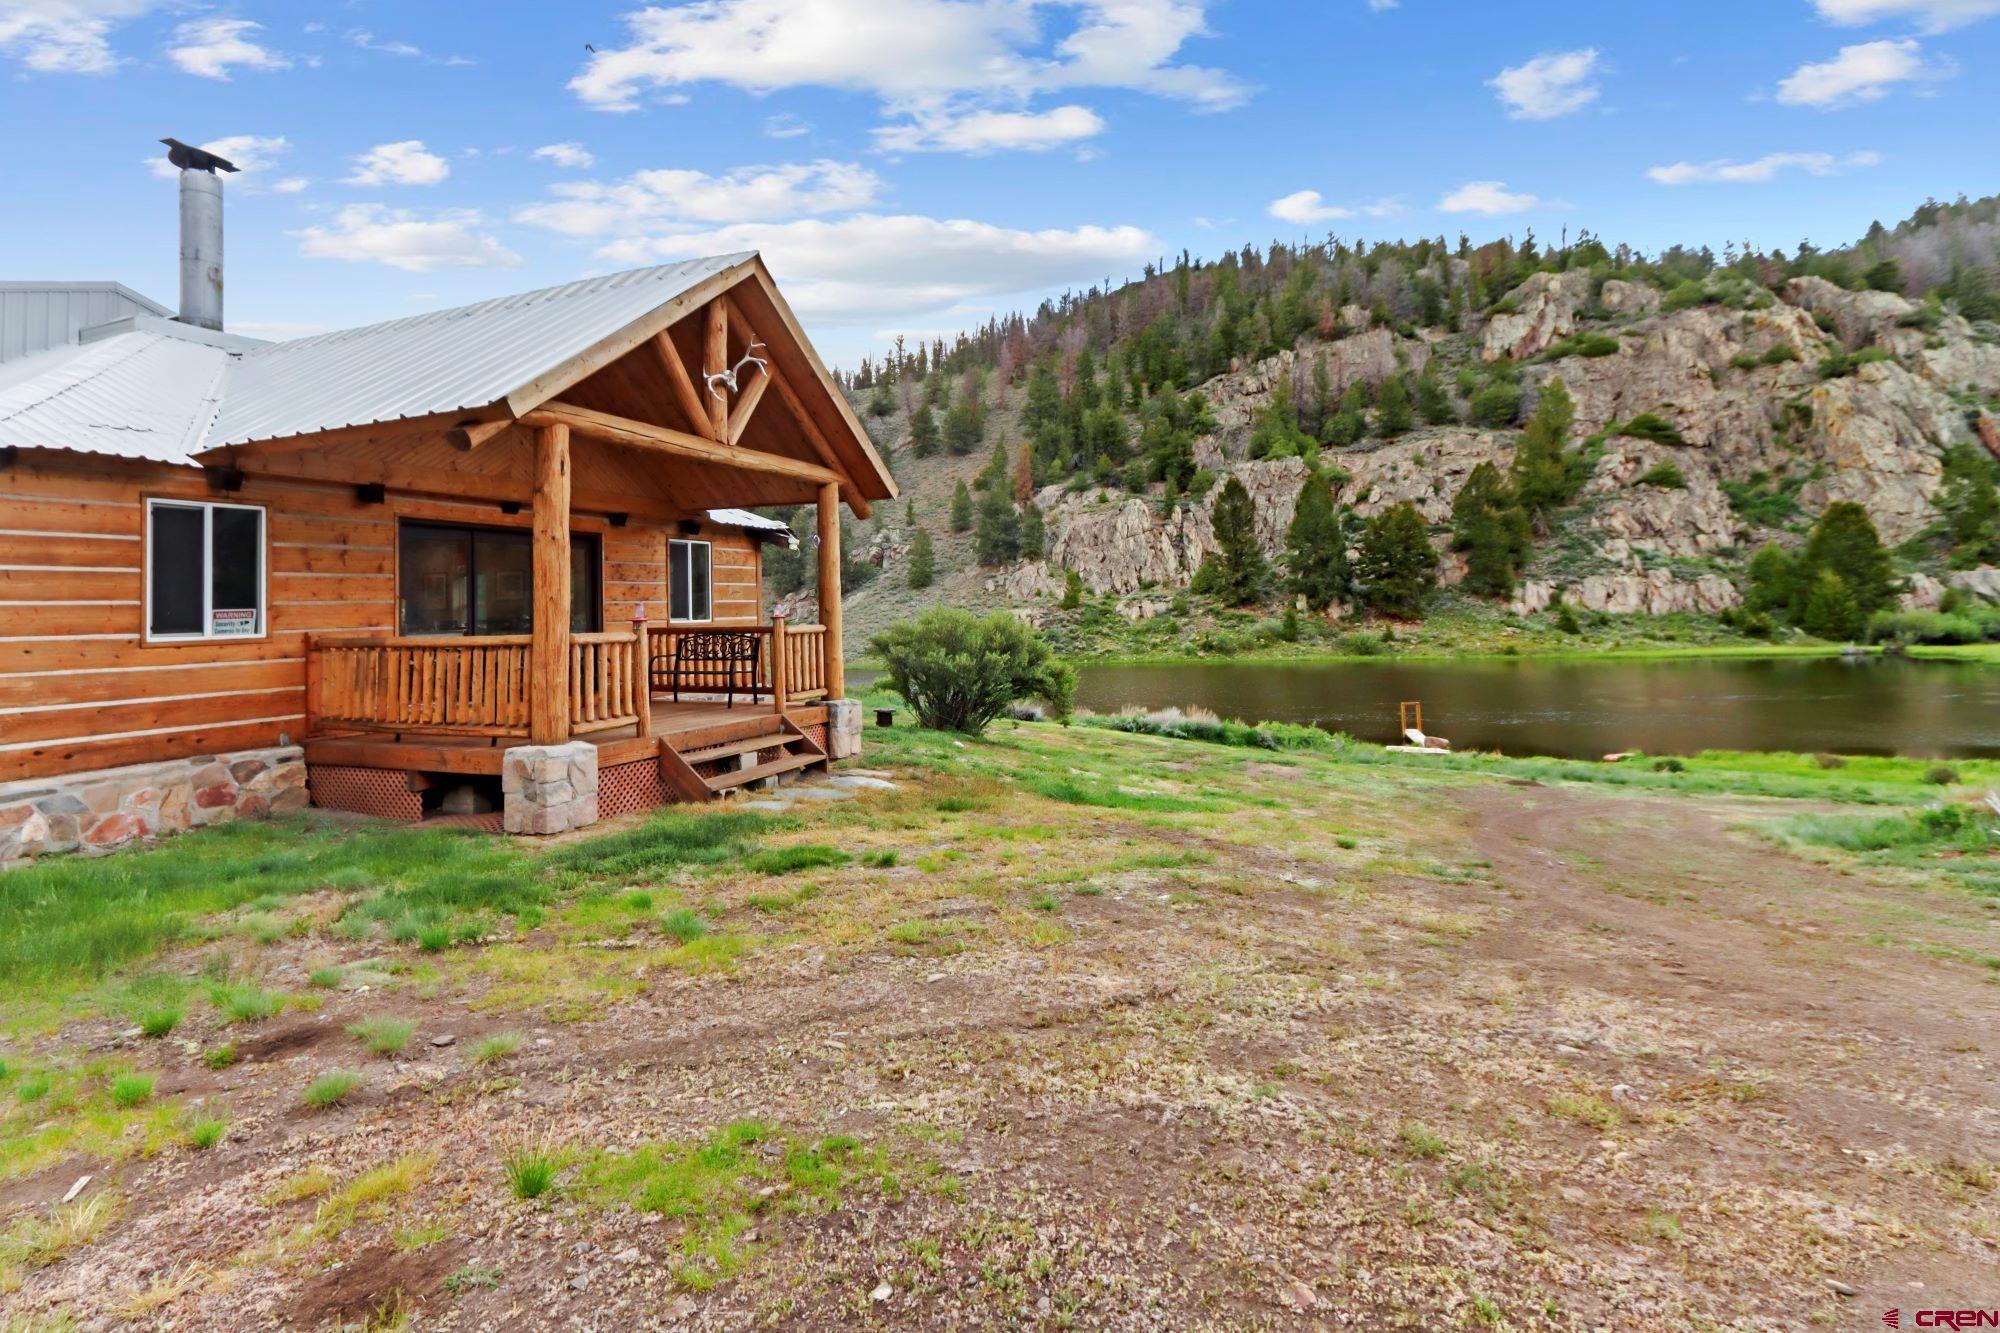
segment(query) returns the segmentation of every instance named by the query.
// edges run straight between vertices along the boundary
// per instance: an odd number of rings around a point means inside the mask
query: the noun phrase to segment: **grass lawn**
[[[147,853],[47,863],[0,879],[0,1297],[21,1320],[190,1327],[495,1325],[533,1308],[551,1322],[848,1325],[1280,1325],[1338,1308],[1363,1323],[1566,1328],[1632,1319],[1663,1327],[1842,1316],[1831,1274],[1883,1305],[1919,1270],[1938,1301],[1986,1297],[1978,1249],[2000,1241],[1992,1043],[2000,1022],[2000,851],[1974,798],[2000,768],[1966,763],[1945,787],[1915,761],[1711,753],[1656,767],[1391,753],[1301,729],[1231,729],[1228,744],[1111,730],[1099,718],[1074,725],[1001,723],[977,740],[906,727],[868,731],[866,760],[897,788],[770,811],[675,808],[551,845],[313,817],[189,833]],[[1825,1150],[1834,1122],[1884,1126],[1862,1153]],[[1957,1071],[1911,1100],[1904,1066]]]

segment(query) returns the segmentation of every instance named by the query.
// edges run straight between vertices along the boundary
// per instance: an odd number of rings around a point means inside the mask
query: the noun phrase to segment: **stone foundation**
[[[828,701],[825,729],[824,747],[830,759],[841,760],[859,756],[862,748],[861,738],[863,711],[861,702],[853,698]]]
[[[552,835],[595,824],[599,817],[599,779],[597,746],[585,741],[549,746],[521,746],[508,749],[502,758],[503,830],[513,834]]]
[[[89,772],[0,785],[0,867],[18,865],[34,857],[70,852],[98,856],[136,842],[143,843],[193,827],[298,810],[307,807],[306,768],[299,747],[279,747]]]

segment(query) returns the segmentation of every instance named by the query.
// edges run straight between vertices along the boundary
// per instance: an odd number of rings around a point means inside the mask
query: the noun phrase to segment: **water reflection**
[[[1204,663],[1166,666],[1096,666],[1082,669],[1079,704],[1104,712],[1128,706],[1200,705],[1232,719],[1301,722],[1381,741],[1393,739],[1398,701],[1421,700],[1427,728],[1463,749],[1592,758],[1620,749],[1682,754],[1708,748],[1773,749],[1930,757],[2000,757],[2000,673],[1975,664],[1838,658],[1627,662],[1615,661],[1346,662],[1318,665]]]

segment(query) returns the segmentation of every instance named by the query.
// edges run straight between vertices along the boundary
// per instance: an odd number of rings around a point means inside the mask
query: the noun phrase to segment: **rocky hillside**
[[[1507,425],[1436,424],[1320,451],[1318,464],[1337,480],[1337,501],[1364,517],[1407,499],[1433,525],[1441,551],[1458,488],[1481,462],[1506,469],[1542,386],[1559,378],[1576,404],[1575,438],[1586,450],[1590,475],[1552,533],[1538,543],[1511,605],[1530,614],[1561,598],[1583,609],[1616,613],[1722,612],[1738,604],[1745,561],[1765,541],[1796,544],[1813,518],[1836,500],[1860,503],[1900,559],[1908,606],[1934,605],[1947,580],[1982,592],[2000,585],[2000,572],[1950,567],[1920,540],[1934,523],[1946,449],[1967,444],[2000,454],[2000,336],[1937,303],[1800,276],[1766,287],[1718,270],[1696,288],[1602,276],[1601,267],[1535,273],[1482,312],[1465,311],[1455,330],[1390,320],[1354,304],[1340,309],[1334,338],[1308,332],[1292,346],[1199,383],[1215,424],[1193,444],[1202,481],[1171,503],[1161,482],[1064,480],[1033,490],[1047,530],[1045,558],[981,568],[968,536],[947,530],[950,493],[988,464],[994,439],[1021,448],[1021,385],[991,387],[982,443],[964,455],[912,456],[909,414],[900,404],[875,421],[915,511],[937,543],[938,580],[926,590],[908,589],[909,513],[898,503],[856,537],[882,576],[853,599],[848,619],[862,634],[928,602],[1009,607],[1037,616],[1055,604],[1069,572],[1135,620],[1163,611],[1216,545],[1210,519],[1222,477],[1237,476],[1255,501],[1258,543],[1276,561],[1308,466],[1302,457],[1253,458],[1254,430],[1281,391],[1289,398],[1317,377],[1325,397],[1430,369],[1451,395],[1449,417],[1477,420],[1471,398],[1497,368],[1519,383],[1521,405]],[[1623,434],[1626,425],[1649,414],[1672,427]],[[1462,560],[1445,552],[1444,584],[1463,575]]]

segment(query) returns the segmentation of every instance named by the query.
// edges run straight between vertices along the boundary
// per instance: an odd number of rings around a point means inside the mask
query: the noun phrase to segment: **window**
[[[529,633],[532,629],[533,583],[531,534],[527,530],[408,521],[401,526],[398,573],[400,630],[408,635],[496,635]],[[597,537],[580,533],[571,537],[571,632],[594,632],[601,628],[601,568]]]
[[[261,637],[265,632],[265,564],[264,509],[254,506],[201,502],[147,500],[146,638],[155,641],[192,641],[222,638]]]
[[[711,566],[711,545],[705,541],[672,540],[670,544],[669,577],[669,620],[705,622],[712,619]]]

